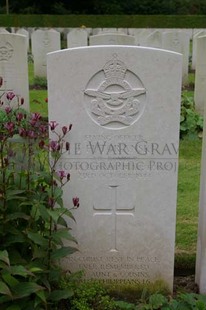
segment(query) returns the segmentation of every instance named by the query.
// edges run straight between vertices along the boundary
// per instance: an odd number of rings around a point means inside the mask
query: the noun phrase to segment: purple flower
[[[27,135],[27,131],[23,128],[19,128],[19,135],[22,137],[26,137]]]
[[[16,120],[19,121],[21,121],[24,117],[25,116],[21,113],[18,113],[16,116]]]
[[[59,124],[55,121],[51,121],[50,120],[49,125],[51,129],[51,131],[54,131],[55,129],[58,125]]]
[[[10,101],[15,97],[15,94],[13,92],[9,92],[6,94],[6,98]]]
[[[59,151],[60,149],[60,144],[56,141],[52,141],[49,143],[49,147],[51,151],[56,152],[54,151]]]
[[[38,113],[32,113],[30,122],[31,126],[35,126],[37,122],[41,119],[41,115]]]
[[[23,105],[24,103],[24,98],[22,97],[20,101],[20,104]]]
[[[51,207],[53,207],[55,202],[53,197],[49,197],[48,200],[48,205]]]
[[[5,108],[6,115],[7,114],[9,114],[12,110],[12,108],[8,106]]]
[[[36,138],[37,137],[34,131],[33,130],[29,130],[28,133],[28,137],[32,139]]]
[[[75,208],[78,208],[79,206],[79,198],[78,197],[74,197],[73,200],[73,204]]]
[[[15,127],[13,122],[8,122],[4,124],[4,127],[10,132],[8,133],[12,133],[14,129],[14,127]]]
[[[62,129],[63,134],[66,135],[67,131],[68,133],[68,128],[65,126],[63,126]]]
[[[58,173],[57,174],[61,180],[65,177],[67,177],[67,173],[66,175],[65,171],[61,170],[56,172]]]
[[[42,133],[47,133],[47,126],[43,125],[40,125],[39,127],[39,131]]]

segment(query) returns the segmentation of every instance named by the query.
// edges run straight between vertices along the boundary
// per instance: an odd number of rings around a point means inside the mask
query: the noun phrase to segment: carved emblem
[[[129,71],[124,63],[118,59],[116,54],[114,54],[112,59],[106,63],[102,70],[93,76],[89,82],[84,92],[86,96],[87,106],[87,110],[93,120],[98,124],[107,128],[116,129],[121,129],[133,124],[140,116],[143,112],[146,90],[138,77],[133,72]]]
[[[11,44],[7,42],[5,45],[0,45],[0,61],[7,61],[13,56],[13,52],[14,52],[13,48]]]

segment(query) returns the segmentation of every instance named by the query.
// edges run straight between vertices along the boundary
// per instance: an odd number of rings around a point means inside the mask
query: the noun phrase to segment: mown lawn
[[[184,261],[188,258],[189,261],[187,262],[188,268],[194,267],[196,248],[197,234],[198,220],[199,194],[200,172],[201,154],[202,140],[201,139],[197,140],[180,140],[179,159],[178,188],[177,209],[176,239],[176,260],[180,261],[180,265],[184,265]]]

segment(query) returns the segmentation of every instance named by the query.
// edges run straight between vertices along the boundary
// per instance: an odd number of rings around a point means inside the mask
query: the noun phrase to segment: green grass
[[[45,101],[45,100],[47,97],[47,90],[30,90],[30,111],[32,112],[36,112],[40,113],[43,117],[47,117],[48,115],[48,105]]]
[[[179,159],[178,188],[177,211],[176,238],[176,260],[178,267],[182,267],[183,261],[187,261],[187,268],[194,268],[196,248],[197,237],[198,215],[199,194],[200,180],[200,174],[201,152],[202,142],[199,138],[199,140],[180,140]]]

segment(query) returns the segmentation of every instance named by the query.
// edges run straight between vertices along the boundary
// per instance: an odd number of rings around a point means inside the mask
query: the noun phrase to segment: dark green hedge
[[[147,15],[8,15],[0,14],[0,27],[80,27],[83,25],[87,27],[96,28],[100,27],[129,28],[206,28],[206,15]]]

